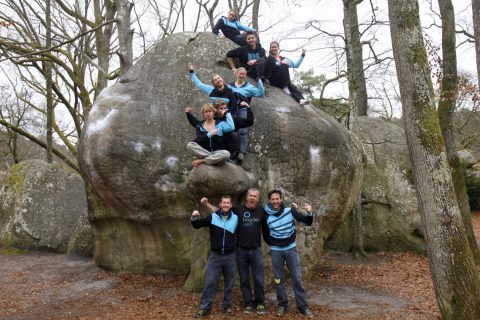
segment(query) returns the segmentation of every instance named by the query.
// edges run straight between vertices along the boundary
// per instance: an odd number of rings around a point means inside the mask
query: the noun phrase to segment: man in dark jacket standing
[[[210,239],[211,249],[206,268],[204,289],[200,301],[200,310],[196,313],[195,318],[200,318],[208,315],[211,311],[213,300],[215,296],[218,280],[221,273],[223,273],[224,279],[224,287],[223,310],[226,315],[233,315],[232,306],[234,277],[235,271],[235,257],[234,253],[235,245],[235,234],[238,223],[238,217],[231,211],[232,205],[232,198],[228,195],[223,195],[219,202],[220,209],[204,218],[200,218],[200,214],[198,210],[193,211],[191,218],[191,224],[196,229],[204,227],[209,227],[210,231]]]
[[[260,191],[254,188],[250,188],[247,192],[245,205],[237,206],[231,210],[238,216],[237,241],[236,252],[237,262],[241,288],[245,306],[244,313],[251,314],[255,309],[259,315],[266,313],[264,302],[264,270],[261,246],[261,237],[262,229],[261,224],[263,213],[263,208],[259,204]],[[209,210],[215,211],[217,208],[213,206],[208,202],[208,198],[205,197],[201,199],[201,203],[206,206]],[[250,284],[250,268],[252,272],[254,288],[253,295]]]
[[[293,203],[291,208],[285,207],[282,202],[282,192],[279,190],[273,190],[268,193],[269,203],[264,207],[265,212],[262,221],[262,231],[264,239],[270,246],[272,266],[277,287],[277,301],[279,305],[277,315],[284,316],[286,312],[288,304],[288,298],[285,286],[285,281],[284,268],[286,264],[291,277],[297,307],[300,313],[307,317],[313,317],[312,313],[309,309],[306,299],[306,293],[301,280],[301,272],[299,256],[296,247],[296,240],[295,220],[304,225],[311,226],[313,222],[312,206],[305,203],[304,208],[307,214],[305,215],[297,211],[297,204]]]

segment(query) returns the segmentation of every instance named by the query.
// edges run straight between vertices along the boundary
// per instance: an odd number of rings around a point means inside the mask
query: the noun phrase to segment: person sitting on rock
[[[246,104],[248,107],[251,101],[252,97],[256,97],[263,98],[265,93],[262,81],[259,79],[257,83],[257,88],[250,83],[245,81],[247,73],[246,69],[242,67],[237,69],[236,76],[236,81],[229,83],[228,87],[232,89],[235,93],[237,110],[235,113],[236,116],[242,118],[247,118],[247,114],[248,108],[245,107]],[[243,161],[248,149],[248,128],[241,128],[236,125],[236,130],[239,135],[239,152],[236,158],[240,161]]]
[[[220,30],[224,36],[240,46],[247,45],[246,38],[246,34],[239,31],[246,31],[257,32],[257,30],[243,25],[237,20],[237,12],[234,10],[229,10],[227,17],[223,16],[218,20],[214,27],[212,32],[217,35],[219,35]]]
[[[200,214],[198,210],[193,211],[191,217],[191,224],[196,229],[204,227],[209,227],[210,231],[210,245],[211,249],[206,266],[204,287],[200,301],[200,310],[195,314],[195,318],[199,318],[207,316],[211,311],[214,298],[216,293],[217,285],[220,276],[223,272],[224,282],[223,313],[228,316],[233,316],[232,306],[234,278],[236,267],[234,250],[235,246],[236,231],[238,223],[238,217],[231,211],[232,205],[232,198],[228,195],[222,195],[219,203],[220,209],[204,218],[200,218]]]
[[[299,255],[296,246],[296,236],[295,219],[304,225],[311,226],[313,222],[312,206],[308,204],[303,205],[307,214],[305,215],[297,211],[297,204],[293,203],[290,208],[284,206],[282,200],[282,192],[279,190],[273,190],[268,193],[269,202],[264,209],[264,215],[262,218],[262,234],[265,241],[270,247],[271,260],[275,283],[277,287],[278,316],[284,316],[286,312],[288,304],[288,296],[286,290],[284,268],[286,264],[288,270],[291,278],[297,307],[300,313],[307,317],[313,317],[312,313],[309,309],[306,299],[306,293],[301,280],[301,271]]]
[[[292,96],[294,100],[302,105],[308,104],[309,101],[305,99],[303,95],[291,81],[290,77],[289,68],[298,68],[301,64],[305,56],[306,50],[302,48],[302,55],[294,62],[288,58],[284,57],[280,55],[279,43],[275,41],[270,43],[269,55],[266,62],[265,71],[265,79],[268,79],[271,85],[283,89],[284,92]]]
[[[224,84],[223,78],[218,74],[214,74],[211,81],[213,85],[204,84],[197,76],[195,72],[195,68],[193,64],[190,64],[188,68],[189,68],[189,74],[191,79],[198,88],[205,93],[209,95],[211,103],[213,104],[220,99],[227,102],[229,110],[233,115],[236,110],[236,101],[235,96],[232,90],[228,86]]]
[[[251,32],[247,32],[247,36],[246,40],[247,44],[238,48],[228,51],[226,55],[227,62],[235,74],[237,73],[237,69],[235,64],[234,59],[238,59],[240,66],[246,68],[248,76],[256,80],[264,78],[264,73],[266,57],[266,52],[264,48],[262,48],[260,44],[256,42],[256,38],[255,33]]]
[[[249,127],[254,124],[254,115],[249,104],[245,101],[240,102],[240,107],[245,110],[245,117],[244,117],[238,113],[233,116],[232,117],[235,129],[235,132],[230,132],[224,136],[224,140],[226,145],[227,150],[230,152],[230,159],[233,160],[237,159],[241,163],[244,159],[243,154],[240,148],[240,142],[241,136],[238,130]],[[226,121],[225,112],[227,109],[227,104],[222,100],[220,100],[214,105],[216,109],[215,119],[220,122],[221,121]]]
[[[265,300],[264,291],[264,274],[263,259],[261,247],[262,229],[261,225],[263,214],[263,207],[259,205],[260,191],[254,188],[250,188],[247,192],[245,205],[237,206],[232,208],[233,213],[238,216],[238,220],[236,250],[237,263],[240,280],[240,284],[245,306],[244,312],[250,315],[255,309],[259,315],[266,313],[264,301]],[[211,211],[217,211],[218,208],[210,204],[207,197],[203,197],[200,202]],[[252,272],[254,288],[253,293],[250,284],[250,268]]]
[[[189,122],[196,130],[196,135],[195,140],[187,144],[187,149],[198,158],[192,162],[192,166],[196,167],[204,163],[207,164],[221,164],[227,161],[230,157],[230,152],[225,149],[227,149],[224,134],[225,134],[234,130],[234,124],[232,116],[228,113],[226,109],[223,111],[225,120],[215,120],[214,116],[217,110],[210,104],[206,104],[200,108],[205,120],[201,121],[191,114],[192,108],[188,106],[185,110]]]

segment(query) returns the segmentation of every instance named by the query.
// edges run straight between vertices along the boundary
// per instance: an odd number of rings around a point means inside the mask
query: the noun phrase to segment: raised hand
[[[186,107],[185,109],[185,113],[191,113],[192,111],[192,107]]]
[[[312,206],[309,204],[304,204],[304,207],[303,207],[306,212],[311,213],[312,211]]]
[[[197,218],[201,215],[200,214],[198,210],[194,210],[192,213],[191,217],[193,218]]]
[[[250,106],[247,102],[243,101],[241,101],[240,104],[240,106],[244,106],[245,107],[250,108]]]
[[[200,201],[202,205],[206,206],[208,203],[209,202],[207,197],[202,197]]]
[[[305,54],[306,53],[306,49],[302,49],[302,54]]]
[[[298,208],[298,205],[296,203],[292,203],[291,206],[292,207],[296,209]]]
[[[191,63],[190,63],[188,67],[189,69],[189,71],[194,71],[195,69],[194,65]]]

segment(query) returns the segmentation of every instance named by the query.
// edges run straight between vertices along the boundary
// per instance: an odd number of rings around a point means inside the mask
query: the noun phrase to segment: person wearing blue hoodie
[[[193,64],[189,64],[189,75],[193,83],[203,92],[207,94],[210,98],[210,103],[214,104],[220,100],[224,101],[227,103],[229,111],[234,114],[236,110],[236,100],[234,92],[225,84],[223,78],[218,74],[214,74],[211,79],[212,85],[205,84],[198,78],[195,72],[195,68]]]
[[[258,81],[256,87],[245,80],[248,71],[243,67],[237,68],[236,77],[236,81],[229,83],[228,87],[235,93],[237,110],[235,112],[236,117],[243,118],[247,118],[248,107],[253,97],[263,98],[265,94],[264,86],[260,78]],[[239,136],[239,147],[236,157],[240,162],[244,160],[248,147],[248,127],[240,128],[236,126],[236,130]]]
[[[192,162],[192,166],[196,167],[204,163],[209,164],[222,164],[230,158],[230,152],[226,150],[228,147],[228,143],[225,139],[224,134],[233,131],[235,127],[233,119],[230,113],[227,112],[226,107],[223,111],[225,120],[214,119],[214,116],[217,111],[211,104],[206,104],[200,108],[205,120],[201,121],[191,114],[192,108],[187,106],[185,110],[188,122],[196,129],[195,140],[187,144],[187,149],[198,158]]]
[[[294,61],[279,54],[280,52],[279,43],[276,41],[270,42],[269,55],[266,60],[265,69],[265,79],[268,79],[271,85],[282,89],[286,93],[292,96],[294,100],[302,105],[308,104],[308,100],[305,99],[303,95],[291,81],[290,77],[289,68],[298,68],[303,61],[307,50],[302,49],[302,54],[298,59]]]
[[[232,306],[234,278],[236,267],[235,253],[236,231],[238,224],[238,217],[231,211],[232,205],[232,198],[228,195],[222,195],[219,203],[220,209],[204,218],[200,218],[200,214],[198,210],[193,211],[191,217],[191,224],[196,229],[204,227],[209,227],[210,233],[210,245],[211,249],[205,271],[205,278],[204,289],[201,296],[200,303],[200,308],[195,315],[195,318],[205,317],[210,313],[215,295],[219,278],[222,273],[224,278],[224,286],[223,309],[224,313],[229,316],[233,315]]]
[[[223,16],[218,20],[214,27],[212,31],[215,34],[219,36],[220,30],[224,36],[240,46],[246,45],[246,34],[240,31],[246,31],[257,32],[257,30],[246,26],[242,24],[238,21],[237,12],[234,10],[229,10],[227,17]]]
[[[282,192],[279,190],[273,190],[268,193],[269,202],[264,209],[264,215],[262,218],[262,234],[264,239],[270,247],[272,267],[274,274],[274,280],[277,286],[277,294],[278,310],[277,315],[284,316],[288,306],[288,298],[285,285],[285,279],[284,268],[286,263],[291,279],[294,291],[297,308],[301,314],[307,317],[314,317],[308,306],[306,298],[306,293],[301,280],[301,271],[299,255],[296,248],[296,235],[295,220],[304,225],[311,226],[313,222],[312,206],[305,203],[304,208],[307,214],[305,215],[297,211],[297,204],[293,203],[290,208],[284,206],[282,200]]]

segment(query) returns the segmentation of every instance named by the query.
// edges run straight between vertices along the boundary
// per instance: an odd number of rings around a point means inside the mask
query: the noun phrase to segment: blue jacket
[[[227,17],[223,16],[222,16],[217,22],[214,27],[212,32],[217,35],[218,35],[220,30],[221,30],[224,36],[230,39],[231,39],[240,34],[240,31],[249,31],[256,32],[256,29],[251,28],[244,25],[240,23],[240,22],[236,20],[230,21]]]
[[[227,146],[224,140],[224,135],[234,130],[235,128],[233,119],[230,113],[227,113],[225,119],[220,120],[216,118],[216,124],[214,128],[219,130],[218,131],[217,135],[211,136],[211,134],[204,129],[203,125],[205,121],[201,121],[197,119],[194,115],[190,113],[186,113],[189,122],[196,130],[196,135],[194,141],[207,150],[211,152],[219,150],[226,150]]]
[[[264,215],[262,218],[262,232],[264,240],[269,244],[272,250],[287,250],[296,246],[295,239],[296,241],[296,236],[295,219],[304,225],[311,226],[313,222],[313,215],[310,213],[306,215],[301,214],[294,208],[287,208],[281,205],[280,209],[276,211],[272,209],[270,204],[267,204],[264,208]]]
[[[284,57],[280,56],[281,61],[285,61],[288,63],[288,67],[291,68],[298,68],[304,60],[305,54],[302,54],[294,63],[291,59]],[[276,63],[277,66],[279,66],[282,64],[281,62],[277,60]]]
[[[244,101],[250,104],[252,97],[256,97],[263,98],[265,94],[263,83],[260,78],[257,83],[257,87],[253,86],[250,82],[245,82],[241,87],[237,87],[234,82],[229,83],[228,86],[235,94],[236,100],[236,105],[237,109],[242,108],[239,106],[240,102]]]
[[[236,100],[234,92],[225,84],[224,89],[220,91],[212,85],[204,84],[197,76],[195,72],[192,69],[189,73],[191,79],[196,86],[203,92],[210,96],[210,102],[213,104],[220,99],[226,102],[229,110],[235,109],[236,105]]]
[[[205,218],[200,218],[192,219],[191,222],[192,226],[196,229],[204,227],[209,227],[210,231],[210,237],[211,251],[224,255],[234,252],[236,236],[236,231],[238,224],[238,217],[231,211],[229,211],[226,221],[222,219],[222,212],[219,208],[219,210],[211,214]]]

